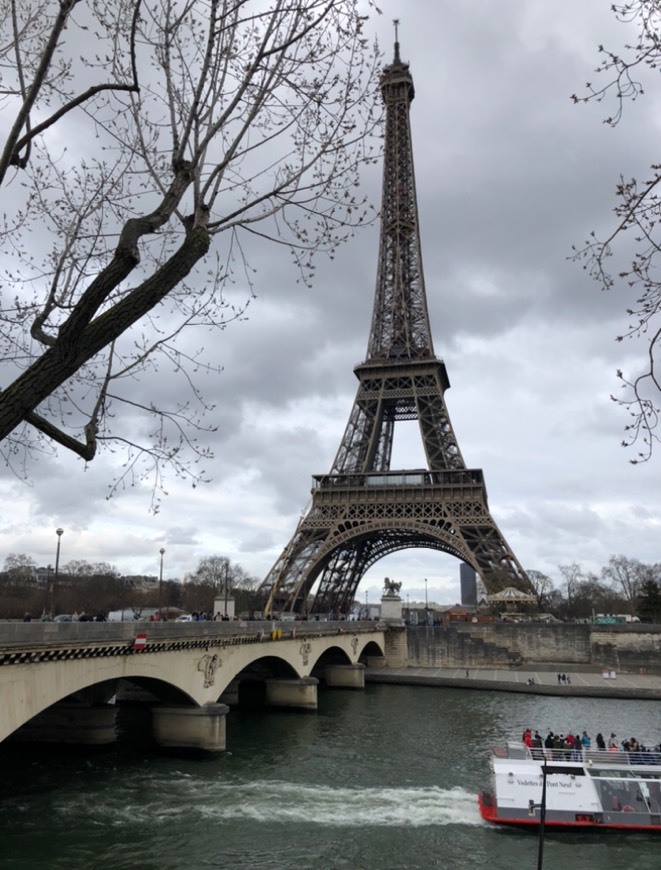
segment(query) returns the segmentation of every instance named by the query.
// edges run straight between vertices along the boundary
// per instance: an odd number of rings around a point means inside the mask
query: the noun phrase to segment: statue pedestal
[[[385,594],[381,599],[381,621],[390,621],[392,620],[401,622],[402,618],[402,600],[400,596],[396,595],[391,595]]]
[[[233,620],[235,616],[235,600],[232,596],[225,597],[223,594],[214,598],[214,620],[220,620],[225,616],[227,616],[229,620]]]

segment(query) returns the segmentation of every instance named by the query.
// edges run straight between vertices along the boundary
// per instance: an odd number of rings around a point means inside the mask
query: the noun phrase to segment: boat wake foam
[[[258,823],[283,821],[304,824],[352,827],[375,826],[394,826],[413,827],[456,824],[483,824],[477,806],[475,795],[461,788],[445,789],[438,787],[400,788],[335,788],[280,781],[256,781],[258,782],[228,784],[197,782],[191,792],[197,792],[197,797],[187,797],[188,811],[193,803],[205,817],[218,821],[243,819]]]

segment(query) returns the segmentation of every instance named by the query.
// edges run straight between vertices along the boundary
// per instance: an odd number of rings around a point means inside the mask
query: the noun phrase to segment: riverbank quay
[[[607,680],[601,672],[558,670],[548,670],[549,665],[532,665],[524,669],[468,669],[454,668],[408,667],[395,668],[383,667],[368,667],[365,672],[365,682],[434,687],[445,687],[541,695],[628,699],[637,700],[661,700],[661,676],[656,675],[610,672]],[[558,683],[558,673],[566,675],[571,682]]]

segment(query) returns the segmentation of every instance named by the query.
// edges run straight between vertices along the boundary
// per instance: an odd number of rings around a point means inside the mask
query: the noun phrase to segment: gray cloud
[[[452,386],[446,399],[467,464],[484,470],[493,515],[525,567],[546,571],[559,581],[558,565],[578,562],[597,572],[613,552],[656,562],[661,518],[657,497],[661,474],[659,463],[632,468],[619,444],[627,418],[608,398],[617,389],[616,368],[635,364],[642,347],[615,344],[627,302],[623,288],[604,296],[569,254],[592,230],[610,227],[618,174],[643,176],[656,157],[658,99],[651,88],[616,131],[601,124],[606,106],[574,106],[569,96],[593,78],[599,41],[619,47],[628,37],[601,0],[549,4],[545,1],[439,4],[434,0],[416,0],[413,14],[392,0],[383,0],[384,16],[371,22],[390,60],[392,49],[392,18],[401,14],[401,54],[410,61],[417,91],[411,113],[426,284],[436,352],[445,359]],[[117,457],[107,454],[88,466],[64,455],[38,463],[29,489],[6,475],[0,481],[3,502],[0,553],[27,552],[41,563],[53,562],[56,526],[65,526],[66,557],[114,562],[127,573],[158,572],[158,548],[166,547],[166,576],[184,576],[205,554],[222,553],[262,577],[287,542],[308,499],[312,475],[329,469],[352,405],[356,384],[351,368],[364,357],[370,324],[378,247],[377,224],[344,245],[332,262],[320,257],[312,288],[304,287],[282,253],[261,245],[252,251],[256,295],[245,320],[215,334],[199,329],[184,337],[187,349],[203,347],[222,372],[200,378],[206,399],[216,406],[209,419],[219,430],[205,438],[216,454],[207,469],[214,482],[198,488],[172,478],[158,516],[149,515],[149,485],[140,483],[109,502],[104,499]],[[393,555],[372,568],[360,587],[375,601],[385,574],[404,581],[403,593],[422,600],[426,577],[430,600],[458,599],[458,564],[447,556],[418,550]],[[184,394],[184,383],[167,365],[130,386],[135,397],[174,402]],[[420,463],[417,433],[404,431],[396,446],[398,461],[411,468]],[[379,205],[381,168],[365,171],[364,188]],[[149,430],[136,414],[122,412],[126,431]],[[230,300],[245,300],[249,289],[239,284],[227,290]]]

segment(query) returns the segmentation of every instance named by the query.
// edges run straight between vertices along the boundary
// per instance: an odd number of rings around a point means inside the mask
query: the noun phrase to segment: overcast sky
[[[569,97],[594,78],[599,42],[619,49],[633,33],[613,19],[609,0],[407,0],[381,0],[382,15],[366,25],[392,60],[393,18],[398,17],[402,59],[410,62],[416,90],[411,116],[425,276],[436,355],[444,358],[452,386],[445,398],[466,464],[484,470],[492,515],[524,567],[545,572],[559,585],[559,566],[575,562],[598,573],[614,553],[649,562],[659,562],[661,459],[634,467],[620,445],[627,416],[608,399],[618,388],[616,368],[631,372],[642,361],[643,344],[614,342],[626,323],[627,297],[623,290],[605,296],[569,255],[590,233],[613,226],[614,189],[620,174],[645,178],[648,165],[658,161],[659,87],[628,108],[621,126],[613,130],[600,122],[613,106],[575,106]],[[39,462],[26,485],[4,470],[1,478],[0,564],[10,552],[31,555],[39,565],[55,564],[56,527],[63,527],[61,565],[72,559],[109,562],[125,573],[157,574],[160,548],[165,547],[164,576],[180,578],[207,555],[225,555],[262,579],[289,540],[310,496],[311,474],[328,472],[351,409],[357,384],[352,367],[365,357],[374,291],[379,228],[377,224],[341,249],[332,263],[320,259],[313,288],[304,288],[282,257],[261,266],[249,319],[215,336],[215,357],[225,370],[204,383],[218,430],[210,439],[216,458],[205,466],[213,482],[196,488],[171,478],[158,515],[149,513],[150,492],[138,486],[106,501],[112,458],[104,455],[88,466],[68,454]],[[411,549],[381,560],[362,581],[358,595],[377,601],[385,575],[403,582],[402,595],[422,601],[426,577],[429,601],[452,603],[459,599],[459,563],[448,555]],[[423,464],[417,424],[398,427],[392,467],[417,468]],[[365,189],[380,203],[380,169],[365,173]],[[168,391],[167,373],[161,372],[144,392]]]

